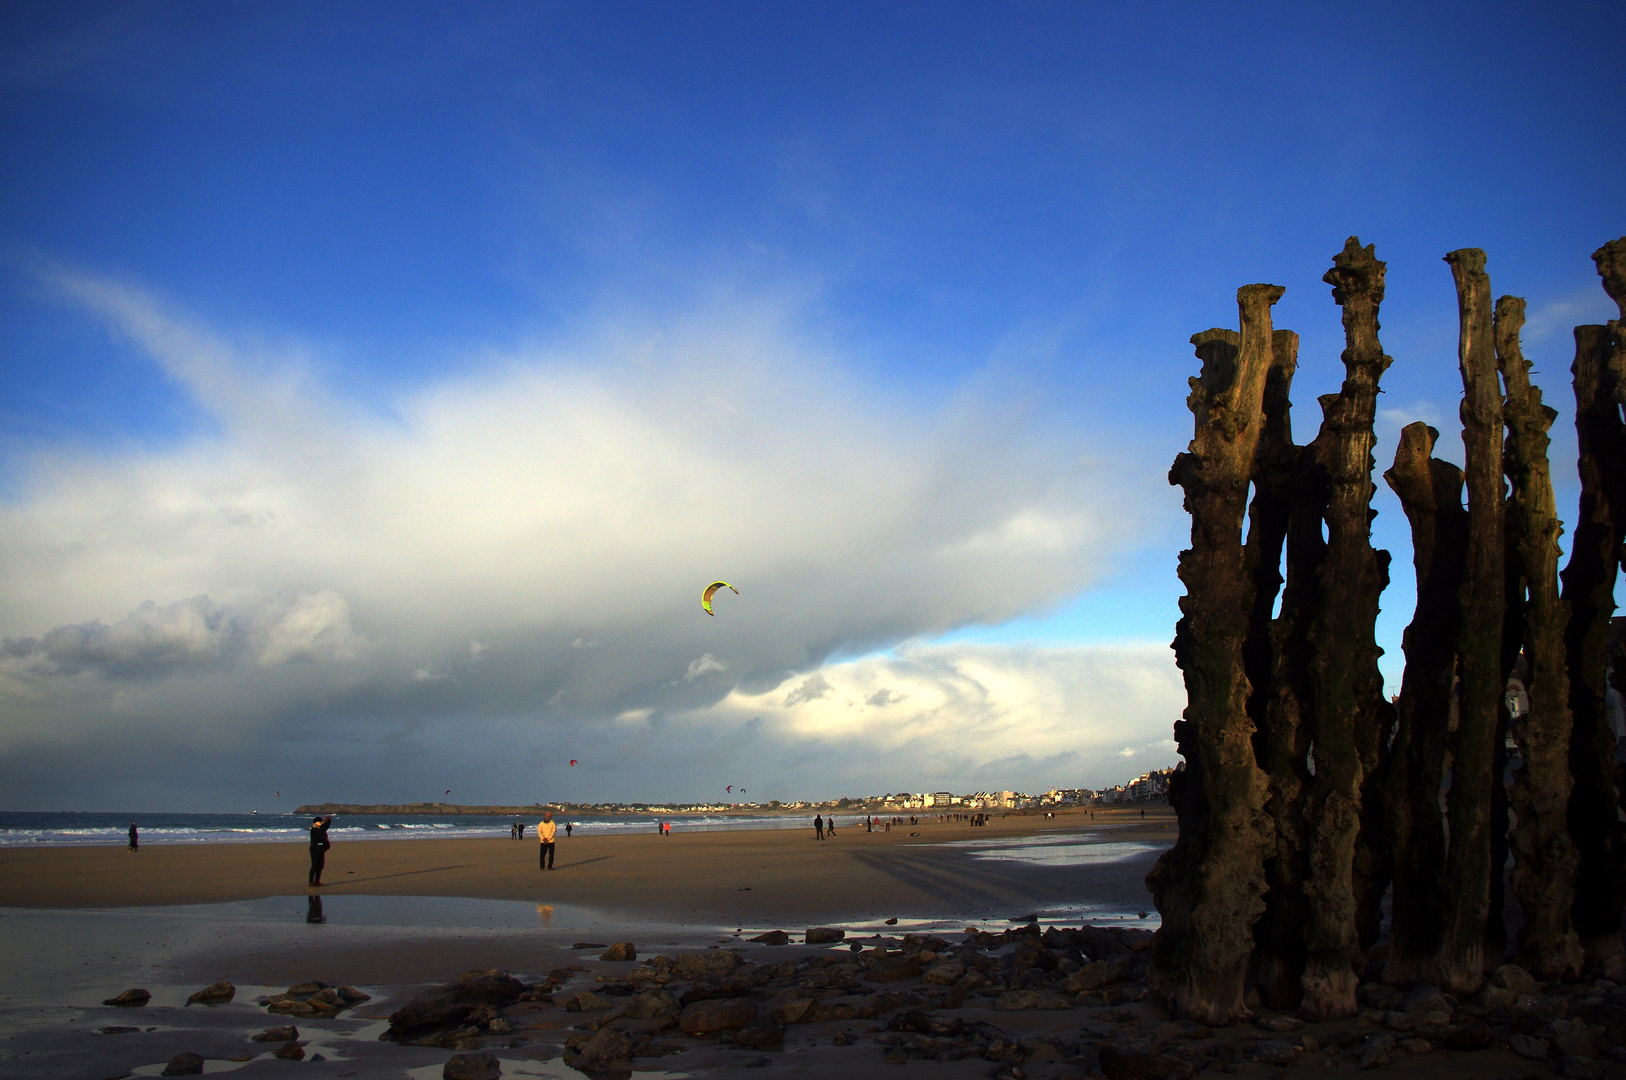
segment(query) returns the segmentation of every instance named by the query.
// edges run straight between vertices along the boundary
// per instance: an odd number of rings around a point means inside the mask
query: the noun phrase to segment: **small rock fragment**
[[[104,1000],[103,1005],[123,1007],[141,1007],[146,1005],[151,998],[151,994],[147,989],[133,988],[125,991],[113,998]]]
[[[297,1028],[292,1025],[279,1025],[267,1029],[251,1037],[251,1041],[260,1042],[286,1042],[298,1039],[299,1035]]]
[[[614,1007],[612,1002],[590,991],[581,991],[570,996],[565,1003],[565,1010],[572,1012],[584,1012],[606,1010]]]
[[[160,1075],[169,1076],[202,1074],[204,1068],[205,1060],[202,1056],[189,1052],[184,1052],[171,1058]]]
[[[751,941],[772,946],[780,946],[788,944],[790,940],[790,934],[780,930],[773,930],[762,934],[754,936]]]
[[[501,1073],[500,1061],[491,1053],[460,1053],[452,1056],[446,1063],[443,1069],[443,1080],[499,1080]]]
[[[631,961],[636,960],[637,956],[635,944],[631,942],[619,942],[611,946],[600,955],[600,960],[610,962]]]
[[[296,1041],[289,1041],[273,1052],[275,1058],[286,1060],[303,1060],[305,1056],[304,1048]]]
[[[188,1004],[196,1003],[208,1005],[222,1004],[232,1001],[235,995],[235,986],[228,982],[222,981],[213,984],[189,996]]]
[[[1548,1056],[1549,1046],[1545,1040],[1517,1032],[1511,1032],[1508,1037],[1510,1047],[1519,1055],[1532,1060],[1545,1061]]]

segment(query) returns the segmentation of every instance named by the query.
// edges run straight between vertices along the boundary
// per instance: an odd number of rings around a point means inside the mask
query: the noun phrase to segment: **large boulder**
[[[645,1019],[676,1015],[679,1011],[679,1005],[672,995],[664,990],[656,988],[648,990],[636,995],[628,1001],[624,1009],[624,1015],[629,1018],[638,1019]]]
[[[480,1006],[487,1005],[501,1007],[512,1002],[526,992],[525,985],[513,977],[499,973],[470,973],[456,981],[420,994],[390,1016],[390,1025],[385,1037],[393,1039],[411,1038],[426,1032],[460,1023]]]
[[[165,1076],[192,1075],[203,1073],[205,1061],[203,1057],[195,1053],[183,1052],[170,1059],[166,1066],[160,1075]]]
[[[845,936],[845,931],[837,928],[825,927],[813,927],[806,931],[805,940],[806,944],[811,945],[836,943],[842,941]]]
[[[1085,965],[1081,970],[1068,976],[1064,987],[1068,993],[1075,994],[1092,991],[1128,980],[1134,962],[1133,955],[1126,951],[1109,959],[1096,961]]]
[[[576,1055],[569,1063],[572,1068],[584,1072],[602,1072],[620,1068],[625,1068],[634,1054],[634,1047],[628,1035],[612,1027],[606,1027],[601,1029],[588,1040],[577,1048]]]
[[[785,1031],[783,1026],[771,1022],[751,1025],[740,1030],[735,1037],[736,1043],[743,1048],[757,1050],[777,1050],[783,1047]]]
[[[674,977],[691,979],[701,977],[713,978],[730,973],[740,966],[740,957],[732,951],[717,949],[704,952],[679,954],[670,961],[670,971]]]
[[[787,932],[780,930],[774,930],[752,937],[751,941],[772,946],[782,946],[788,944],[791,939]]]
[[[572,995],[565,1001],[564,1006],[567,1011],[574,1012],[587,1012],[607,1010],[614,1008],[614,1003],[607,999],[590,991],[582,991]]]
[[[750,1026],[756,1018],[757,1012],[756,1004],[747,999],[722,999],[695,1003],[684,1009],[679,1017],[679,1026],[690,1035],[704,1035],[732,1029],[736,1030]]]
[[[637,956],[635,943],[630,942],[620,942],[611,946],[600,955],[600,960],[608,962],[635,961]]]
[[[1001,993],[995,1002],[994,1009],[1004,1011],[1039,1010],[1058,1010],[1071,1008],[1074,1002],[1068,997],[1045,990],[1012,990]]]

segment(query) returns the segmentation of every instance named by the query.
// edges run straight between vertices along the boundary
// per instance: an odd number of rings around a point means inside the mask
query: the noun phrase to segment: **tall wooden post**
[[[1483,982],[1486,938],[1492,868],[1490,827],[1493,777],[1498,716],[1507,676],[1500,663],[1505,594],[1505,539],[1502,477],[1503,413],[1492,333],[1490,287],[1483,250],[1463,249],[1447,254],[1459,296],[1459,358],[1465,396],[1461,406],[1469,513],[1459,652],[1461,686],[1458,722],[1452,746],[1444,937],[1438,966],[1442,989],[1460,995],[1475,992]]]
[[[1245,562],[1242,535],[1248,488],[1263,427],[1263,395],[1274,352],[1270,308],[1285,290],[1275,285],[1249,285],[1237,291],[1242,334],[1234,347],[1221,335],[1197,335],[1193,340],[1204,363],[1187,402],[1195,415],[1195,434],[1188,451],[1176,458],[1169,480],[1184,489],[1186,510],[1192,515],[1192,544],[1180,557],[1179,576],[1186,587],[1174,647],[1186,684],[1188,705],[1176,729],[1176,741],[1186,761],[1177,805],[1181,837],[1147,877],[1164,920],[1152,944],[1151,988],[1178,1015],[1218,1025],[1247,1016],[1243,981],[1252,944],[1252,925],[1263,910],[1263,855],[1271,833],[1263,809],[1267,779],[1255,762],[1243,652],[1255,588]]]

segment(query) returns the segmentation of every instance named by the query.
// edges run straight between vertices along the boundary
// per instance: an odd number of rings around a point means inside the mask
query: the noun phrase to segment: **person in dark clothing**
[[[308,883],[309,887],[318,887],[322,886],[321,877],[325,864],[325,853],[332,846],[326,835],[334,817],[329,815],[325,818],[314,818],[310,828],[310,867]]]
[[[566,832],[568,837],[572,835],[573,831],[573,822],[566,822],[565,827]]]
[[[824,821],[821,815],[816,815],[814,822],[814,826],[817,840],[824,840]]]
[[[128,829],[129,845],[129,850],[134,851],[139,850],[139,836],[137,826],[133,821]]]

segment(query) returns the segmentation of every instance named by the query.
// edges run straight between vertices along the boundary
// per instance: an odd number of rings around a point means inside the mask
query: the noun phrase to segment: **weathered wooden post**
[[[1449,843],[1445,866],[1446,898],[1444,933],[1438,971],[1441,988],[1458,995],[1475,992],[1483,982],[1487,923],[1490,901],[1492,784],[1501,780],[1493,775],[1499,711],[1508,673],[1502,669],[1501,643],[1505,596],[1505,514],[1502,480],[1503,416],[1491,321],[1490,285],[1481,249],[1463,249],[1447,254],[1459,296],[1459,358],[1465,395],[1461,406],[1469,511],[1459,651],[1461,682],[1457,729],[1452,744],[1452,769],[1449,796]]]
[[[1384,293],[1385,265],[1351,236],[1325,278],[1343,310],[1345,382],[1339,394],[1320,398],[1325,420],[1307,453],[1326,492],[1327,553],[1319,569],[1319,603],[1308,629],[1314,657],[1309,670],[1313,684],[1308,730],[1314,767],[1306,808],[1308,875],[1304,885],[1310,916],[1305,928],[1306,950],[1302,1011],[1306,1019],[1324,1020],[1355,1015],[1361,943],[1357,927],[1354,858],[1361,821],[1361,792],[1368,768],[1375,767],[1380,712],[1386,709],[1374,630],[1380,596],[1388,581],[1388,555],[1370,546],[1374,425],[1379,379],[1391,362],[1379,344],[1377,315]]]
[[[1626,320],[1626,237],[1600,247],[1593,255],[1606,291],[1621,307],[1622,318],[1606,326],[1586,325],[1575,327],[1576,353],[1573,367],[1581,494],[1570,559],[1563,573],[1563,598],[1570,610],[1566,647],[1573,726],[1569,761],[1574,782],[1568,813],[1569,830],[1580,854],[1573,918],[1589,967],[1615,979],[1626,977],[1626,957],[1619,934],[1624,894],[1618,868],[1622,851],[1617,823],[1621,795],[1614,776],[1615,740],[1607,718],[1607,640],[1622,539],[1626,531],[1626,433],[1621,420],[1620,399],[1626,395],[1626,349],[1622,328]]]
[[[1203,364],[1187,402],[1195,415],[1195,434],[1187,452],[1177,456],[1169,480],[1182,488],[1192,521],[1192,544],[1179,558],[1179,575],[1186,588],[1174,645],[1189,697],[1183,720],[1176,724],[1176,741],[1186,761],[1177,806],[1181,837],[1147,877],[1164,920],[1153,942],[1151,987],[1177,1015],[1219,1025],[1247,1016],[1244,983],[1254,923],[1263,909],[1263,856],[1271,832],[1263,810],[1267,780],[1254,759],[1243,650],[1253,604],[1254,584],[1245,563],[1242,536],[1248,489],[1263,428],[1263,395],[1274,352],[1270,308],[1285,290],[1273,285],[1246,285],[1238,291],[1241,338],[1233,345],[1228,332],[1200,334],[1192,339]]]
[[[1519,963],[1542,980],[1569,979],[1580,975],[1582,952],[1570,919],[1579,858],[1569,834],[1566,816],[1572,787],[1569,765],[1571,721],[1565,647],[1568,612],[1560,598],[1557,575],[1561,531],[1549,472],[1547,432],[1558,413],[1543,403],[1541,391],[1531,383],[1519,340],[1525,306],[1523,299],[1504,296],[1496,304],[1494,326],[1497,357],[1506,390],[1507,473],[1511,488],[1509,527],[1525,592],[1521,635],[1529,668],[1527,713],[1512,729],[1522,758],[1509,796],[1516,821],[1510,839],[1515,862],[1512,884],[1524,916],[1517,947]]]
[[[1463,475],[1456,466],[1431,456],[1439,432],[1419,421],[1403,429],[1393,465],[1383,476],[1400,500],[1411,527],[1417,595],[1415,613],[1402,639],[1406,660],[1394,739],[1382,787],[1385,819],[1393,850],[1394,871],[1390,953],[1385,968],[1385,981],[1402,986],[1438,981],[1437,967],[1444,926],[1445,890],[1441,870],[1445,862],[1446,842],[1440,800],[1456,682],[1456,657],[1461,621],[1462,554],[1467,542],[1467,514],[1461,502]]]

